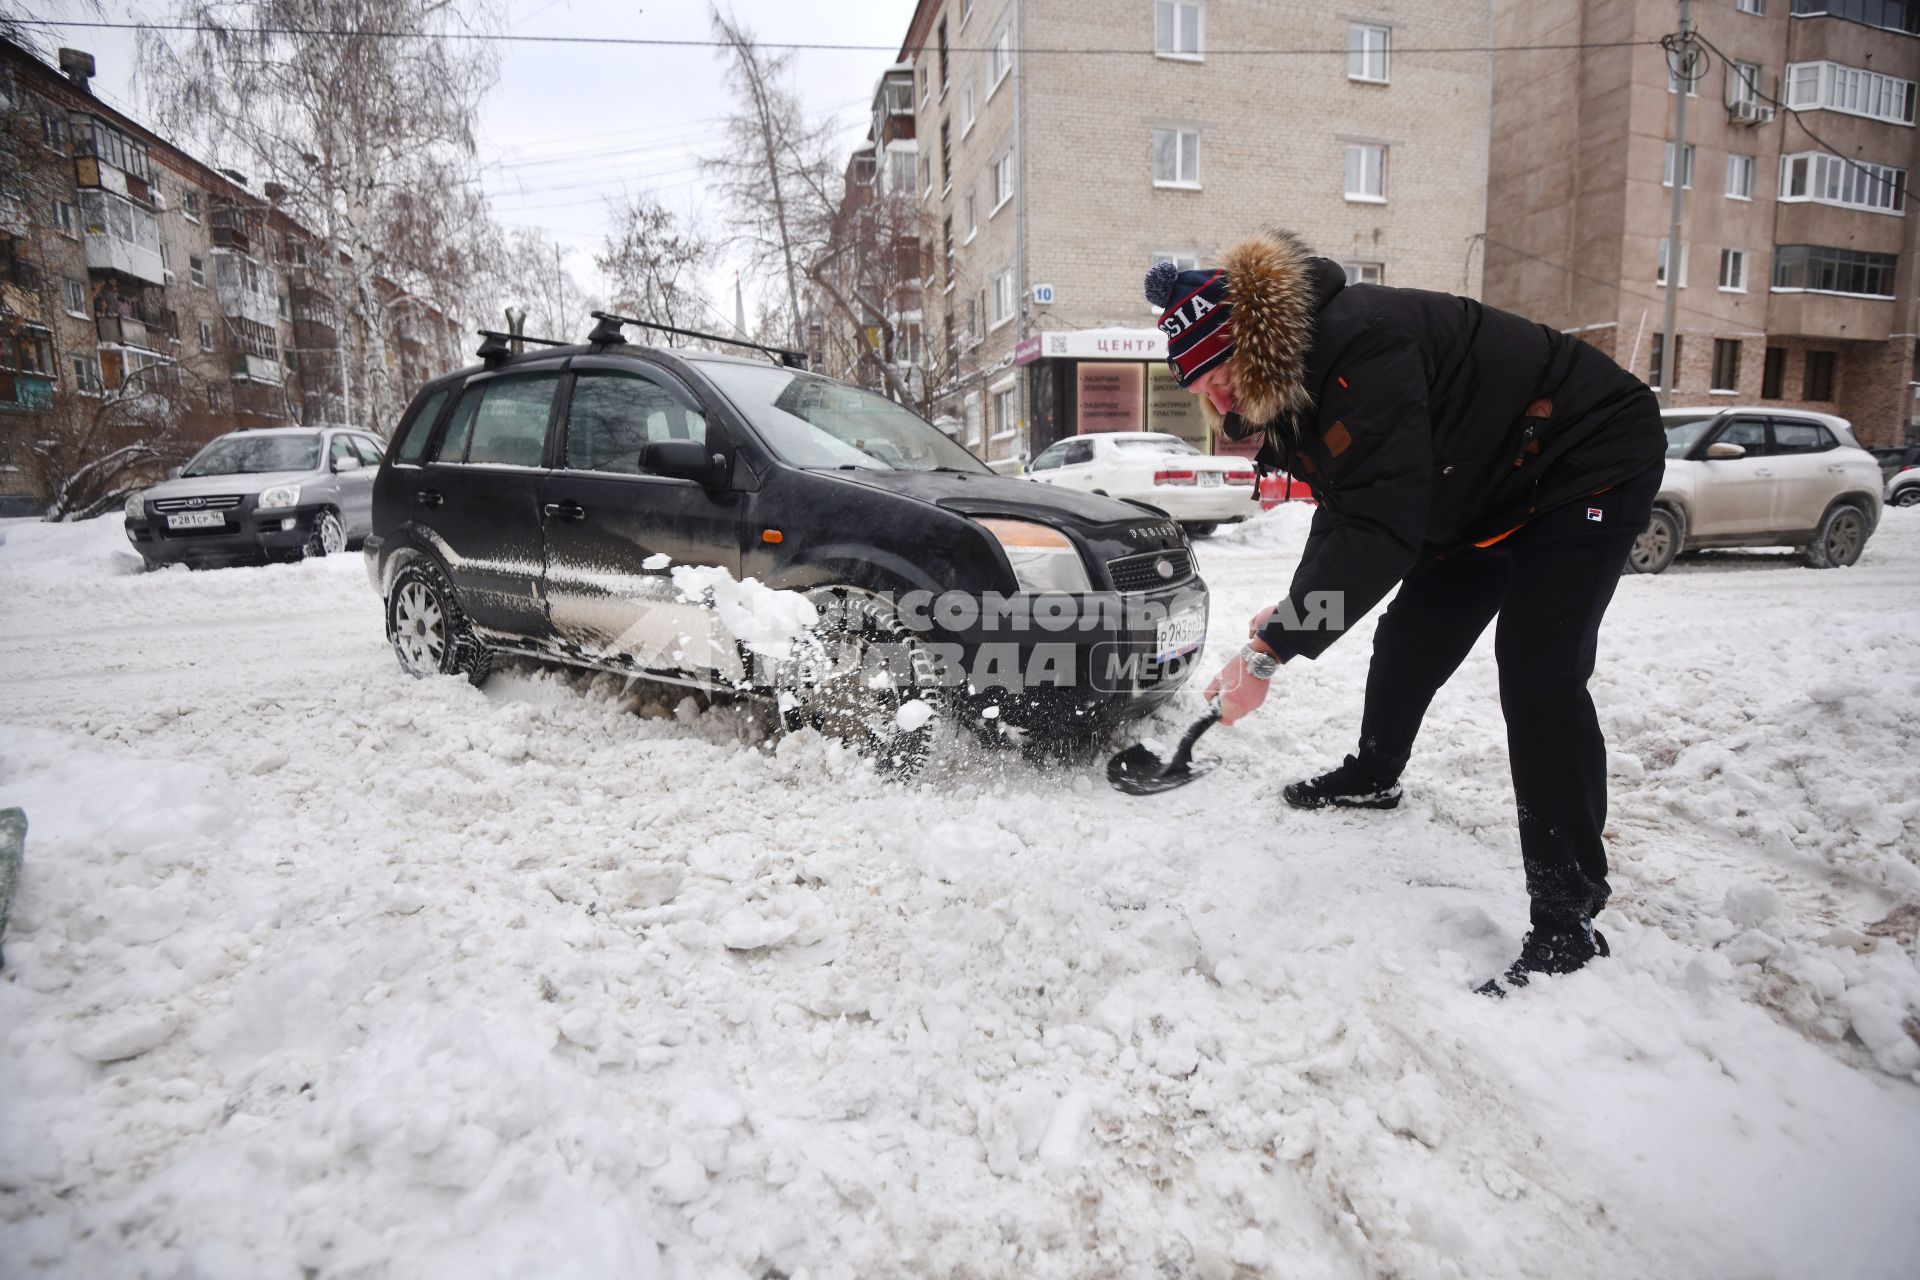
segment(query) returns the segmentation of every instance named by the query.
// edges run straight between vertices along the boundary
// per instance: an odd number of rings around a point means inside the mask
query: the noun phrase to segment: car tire
[[[346,549],[345,530],[338,514],[330,509],[325,509],[315,519],[314,524],[302,549],[303,558],[317,558],[340,553]]]
[[[773,687],[783,731],[790,733],[809,728],[851,744],[884,775],[904,780],[918,774],[930,756],[934,735],[950,708],[950,700],[919,658],[923,653],[918,636],[902,623],[890,605],[865,592],[849,587],[830,587],[807,593],[822,616],[814,629],[798,638],[776,670]],[[927,702],[934,715],[904,726],[900,710],[910,701]],[[905,656],[907,669],[903,681],[897,658]]]
[[[439,674],[465,674],[475,686],[482,685],[491,671],[492,655],[477,639],[447,577],[430,560],[411,563],[397,575],[387,599],[387,628],[402,669],[418,678]]]
[[[1656,507],[1653,511],[1648,526],[1638,537],[1630,550],[1626,568],[1633,572],[1643,574],[1658,574],[1667,569],[1683,548],[1684,526],[1678,513],[1666,507]]]
[[[1202,538],[1207,537],[1215,533],[1218,527],[1217,522],[1196,522],[1183,525],[1184,532],[1191,538]]]
[[[1896,492],[1890,500],[1890,505],[1901,507],[1920,505],[1920,483],[1906,487]]]
[[[1822,569],[1848,567],[1858,561],[1871,530],[1867,514],[1854,503],[1837,503],[1826,512],[1811,543],[1804,550],[1805,561],[1811,568]]]

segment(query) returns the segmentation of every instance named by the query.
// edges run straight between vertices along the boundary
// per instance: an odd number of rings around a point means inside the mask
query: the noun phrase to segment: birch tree
[[[481,97],[496,75],[496,61],[481,43],[456,39],[493,15],[484,2],[444,0],[178,0],[170,23],[192,29],[184,35],[143,30],[140,65],[164,125],[206,140],[220,162],[287,189],[286,208],[321,238],[336,303],[355,331],[350,357],[372,427],[383,429],[392,423],[402,390],[393,387],[388,358],[398,314],[410,297],[456,306],[448,266],[464,236],[474,234],[475,122]]]
[[[700,327],[704,311],[699,293],[700,277],[712,258],[712,244],[657,200],[640,195],[609,209],[614,225],[594,260],[609,288],[611,311],[633,318],[681,328]],[[669,346],[675,339],[662,336]]]

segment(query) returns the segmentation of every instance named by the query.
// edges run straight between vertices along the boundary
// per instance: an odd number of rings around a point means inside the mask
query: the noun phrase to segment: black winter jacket
[[[1318,655],[1408,576],[1433,558],[1489,545],[1537,516],[1663,466],[1666,442],[1655,397],[1645,384],[1587,343],[1470,299],[1434,292],[1346,283],[1340,266],[1311,256],[1289,235],[1265,235],[1242,243],[1225,259],[1236,346],[1232,372],[1239,408],[1223,425],[1240,438],[1266,428],[1258,462],[1309,484],[1319,505],[1286,601],[1259,636],[1283,658]],[[1339,592],[1337,612],[1313,608],[1316,593]]]

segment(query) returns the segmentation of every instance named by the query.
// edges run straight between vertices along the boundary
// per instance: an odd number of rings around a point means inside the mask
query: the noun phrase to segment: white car
[[[1034,459],[1027,472],[1030,480],[1142,503],[1166,512],[1194,537],[1211,533],[1219,524],[1244,521],[1261,510],[1255,494],[1256,472],[1251,460],[1240,457],[1206,455],[1179,437],[1161,433],[1100,432],[1074,436],[1054,444]]]
[[[1730,406],[1662,410],[1669,444],[1665,474],[1650,524],[1632,549],[1629,567],[1641,573],[1661,573],[1681,551],[1720,547],[1801,547],[1808,564],[1819,569],[1853,565],[1880,519],[1882,478],[1878,462],[1858,444],[1846,419],[1812,412],[1759,407]]]

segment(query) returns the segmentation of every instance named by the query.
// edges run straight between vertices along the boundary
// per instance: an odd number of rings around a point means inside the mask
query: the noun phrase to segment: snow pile
[[[771,589],[754,578],[736,579],[724,568],[708,566],[674,566],[670,578],[684,601],[710,605],[723,628],[752,652],[777,658],[787,656],[794,640],[818,622],[818,611],[802,592]]]
[[[1062,1277],[1799,1275],[1905,1277],[1919,1248],[1920,1096],[1899,1037],[1912,1044],[1919,683],[1920,514],[1892,513],[1854,571],[1683,564],[1657,579],[1623,579],[1594,686],[1614,754],[1612,960],[1493,1003],[1468,990],[1511,957],[1526,919],[1489,639],[1435,703],[1398,812],[1301,815],[1278,803],[1279,784],[1351,750],[1368,654],[1364,633],[1284,673],[1261,716],[1206,739],[1213,775],[1150,801],[1113,793],[1095,761],[1042,770],[1011,755],[934,769],[923,787],[884,784],[843,747],[808,732],[754,752],[750,716],[604,677],[513,668],[485,688],[400,675],[355,557],[255,570],[111,578],[70,529],[35,553],[74,564],[64,585],[0,546],[0,613],[0,805],[25,802],[34,821],[0,989],[0,1254],[9,1275],[255,1276],[294,1266],[317,1275],[738,1277],[903,1274]],[[1201,545],[1217,659],[1287,581],[1306,522],[1285,509]],[[1143,730],[1169,738],[1195,710],[1197,694]]]
[[[1217,549],[1255,551],[1296,558],[1304,545],[1316,507],[1307,503],[1283,503],[1273,508],[1263,511],[1242,523],[1225,525],[1200,544],[1204,551]]]

